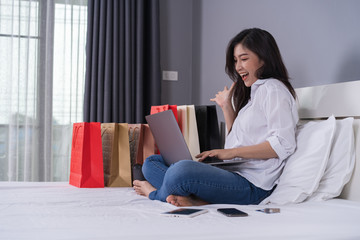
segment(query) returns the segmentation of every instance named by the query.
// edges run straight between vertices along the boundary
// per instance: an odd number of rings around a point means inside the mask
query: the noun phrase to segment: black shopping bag
[[[196,119],[197,123],[199,139],[200,149],[201,152],[213,149],[218,149],[222,148],[217,115],[216,106],[214,105],[199,105],[195,107]]]

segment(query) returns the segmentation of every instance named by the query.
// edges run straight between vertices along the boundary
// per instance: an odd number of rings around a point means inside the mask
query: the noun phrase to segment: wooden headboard
[[[349,117],[354,117],[354,129],[355,143],[356,159],[354,171],[349,183],[345,187],[340,197],[349,200],[360,201],[360,79],[359,81],[355,81],[339,83],[310,87],[300,88],[296,89],[299,106],[299,115],[301,120],[323,119],[333,115],[339,119]]]

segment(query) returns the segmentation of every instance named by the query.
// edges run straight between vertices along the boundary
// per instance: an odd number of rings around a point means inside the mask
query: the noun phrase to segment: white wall
[[[167,95],[163,99],[163,103],[170,102],[174,104],[190,103],[199,104],[212,104],[209,100],[215,93],[226,85],[230,86],[231,83],[224,71],[225,59],[225,50],[229,40],[236,34],[245,28],[256,27],[268,30],[276,39],[288,70],[294,87],[312,86],[360,79],[360,1],[352,0],[245,0],[161,0],[159,5],[167,7],[166,18],[162,14],[162,37],[165,42],[175,38],[177,42],[170,42],[172,46],[162,50],[163,54],[162,63],[169,70],[179,70],[179,82],[163,84],[163,89]],[[189,47],[189,38],[193,39]],[[164,24],[167,30],[164,31]]]
[[[161,66],[162,70],[178,71],[178,81],[162,81],[162,102],[165,104],[175,104],[179,105],[186,104],[191,104],[192,86],[192,57],[193,53],[192,48],[193,44],[192,29],[193,22],[192,15],[193,0],[160,0],[160,22]]]

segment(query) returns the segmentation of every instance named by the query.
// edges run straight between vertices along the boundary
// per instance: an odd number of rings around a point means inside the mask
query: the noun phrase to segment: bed
[[[177,208],[171,205],[157,201],[151,201],[144,197],[136,195],[132,188],[97,188],[93,189],[73,187],[66,182],[0,182],[0,239],[145,239],[360,239],[360,158],[359,154],[360,94],[360,80],[314,87],[296,89],[299,100],[299,111],[303,128],[310,132],[320,131],[320,124],[331,122],[331,126],[352,116],[351,129],[354,149],[349,148],[344,154],[351,158],[345,168],[352,170],[345,173],[342,181],[337,181],[342,195],[335,197],[324,194],[313,194],[320,189],[322,178],[327,171],[327,161],[321,165],[321,179],[309,181],[301,179],[310,169],[305,169],[302,175],[298,171],[284,169],[284,178],[271,196],[259,205],[208,205],[200,207],[207,209],[208,213],[192,218],[176,218],[160,216],[160,213]],[[334,155],[331,151],[335,147],[334,139],[340,139],[334,131],[325,133],[321,132],[318,141],[332,139],[328,146],[331,153],[325,154],[325,148],[316,147],[313,151],[321,150],[328,160]],[[248,217],[231,218],[218,214],[216,208],[233,207],[249,213]],[[274,207],[280,208],[280,213],[266,214],[255,210]],[[294,181],[308,184],[308,188],[295,191]],[[299,161],[295,161],[288,166],[298,167]],[[292,171],[297,177],[289,178]],[[282,196],[290,197],[286,202]],[[304,136],[311,142],[311,138]],[[349,150],[354,154],[349,155]],[[345,155],[340,155],[342,160]]]

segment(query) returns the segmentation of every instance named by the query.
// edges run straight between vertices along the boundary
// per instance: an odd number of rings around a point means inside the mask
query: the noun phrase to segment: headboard
[[[349,200],[360,201],[360,127],[360,80],[354,81],[312,87],[298,88],[297,87],[296,92],[298,98],[299,108],[299,116],[301,120],[323,119],[333,115],[338,119],[349,117],[354,117],[354,121],[355,151],[356,159],[354,172],[349,182],[345,187],[340,197]]]

